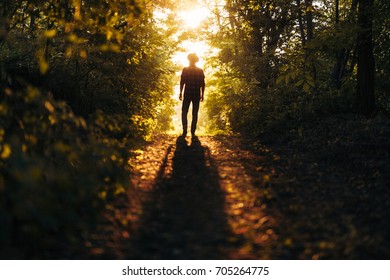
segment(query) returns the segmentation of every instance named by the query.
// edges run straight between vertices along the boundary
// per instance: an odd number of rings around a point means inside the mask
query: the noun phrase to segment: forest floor
[[[381,119],[367,120],[348,118],[344,120],[337,118],[325,120],[320,125],[304,128],[280,137],[269,137],[255,141],[236,136],[206,136],[196,137],[158,136],[141,150],[135,151],[135,156],[131,159],[132,173],[131,179],[132,187],[128,194],[107,206],[107,217],[91,243],[89,251],[94,258],[125,259],[375,259],[390,258],[390,198],[389,179],[390,128],[388,120]]]

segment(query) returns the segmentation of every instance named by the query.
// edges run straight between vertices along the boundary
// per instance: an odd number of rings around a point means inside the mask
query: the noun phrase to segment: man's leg
[[[192,115],[191,132],[192,135],[195,135],[196,125],[197,127],[198,113],[199,109],[200,101],[198,98],[197,100],[193,100]]]
[[[183,133],[184,137],[187,133],[187,125],[188,127],[187,116],[191,100],[188,98],[184,98],[182,105],[182,119]]]

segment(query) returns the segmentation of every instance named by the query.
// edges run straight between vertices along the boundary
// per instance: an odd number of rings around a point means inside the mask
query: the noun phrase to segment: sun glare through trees
[[[210,15],[210,13],[209,9],[203,6],[197,6],[188,10],[183,10],[178,12],[180,18],[183,22],[185,27],[188,28],[197,28],[202,22],[204,20]]]
[[[180,26],[176,35],[178,38],[178,49],[172,57],[172,61],[177,67],[176,78],[177,76],[177,82],[173,94],[173,99],[177,99],[179,92],[179,83],[181,71],[184,67],[188,66],[188,62],[187,55],[190,53],[195,53],[200,57],[197,66],[205,70],[206,75],[208,71],[205,69],[206,65],[206,58],[212,54],[215,54],[217,50],[208,44],[207,40],[204,35],[205,33],[205,23],[209,18],[213,16],[211,9],[204,1],[188,1],[192,4],[183,8],[179,7],[175,12],[176,18]],[[177,133],[181,127],[181,105],[179,102],[175,107],[175,113],[172,117],[174,130],[171,132]],[[201,106],[199,114],[199,130],[204,132],[205,111]],[[161,13],[157,13],[157,17],[161,17]]]
[[[177,11],[178,20],[182,24],[180,32],[186,34],[185,39],[180,41],[180,50],[174,55],[173,60],[176,64],[184,67],[188,65],[187,54],[190,53],[197,53],[200,59],[197,65],[202,68],[205,63],[205,56],[210,53],[211,47],[206,41],[203,34],[202,25],[208,18],[212,16],[210,9],[204,5],[204,3],[198,1],[196,5],[192,6],[190,9],[180,10]]]

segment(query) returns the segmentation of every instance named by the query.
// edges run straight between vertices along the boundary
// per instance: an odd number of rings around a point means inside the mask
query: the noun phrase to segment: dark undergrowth
[[[270,182],[266,187],[270,194],[266,202],[273,214],[279,217],[279,233],[284,251],[283,258],[367,259],[388,259],[390,255],[389,246],[390,228],[387,222],[390,217],[389,205],[390,197],[389,183],[390,135],[390,121],[384,115],[369,119],[351,114],[344,114],[326,118],[313,122],[301,124],[299,128],[279,133],[269,133],[253,143],[250,148],[256,150],[258,146],[265,145],[270,148],[270,169],[262,172],[271,174]]]

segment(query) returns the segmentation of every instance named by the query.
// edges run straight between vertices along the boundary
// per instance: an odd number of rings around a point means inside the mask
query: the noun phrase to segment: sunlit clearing
[[[180,11],[178,15],[182,19],[185,26],[186,27],[191,29],[195,29],[196,28],[200,25],[202,21],[206,19],[210,12],[207,8],[203,7],[199,7],[189,10]]]

